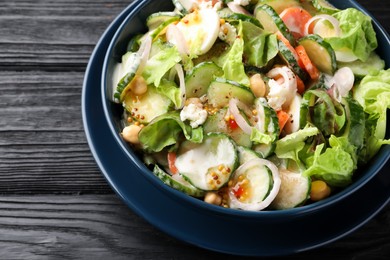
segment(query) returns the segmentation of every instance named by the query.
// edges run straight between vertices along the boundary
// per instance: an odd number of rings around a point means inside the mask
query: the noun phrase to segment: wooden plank
[[[48,258],[75,259],[107,259],[121,259],[125,258],[136,259],[237,259],[237,257],[214,253],[185,244],[161,232],[150,225],[127,208],[115,195],[101,195],[99,196],[35,196],[31,197],[5,196],[0,197],[0,245],[3,259],[44,259]],[[340,259],[385,259],[384,253],[390,253],[390,241],[388,235],[390,231],[390,211],[387,210],[378,215],[375,219],[356,232],[337,242],[316,250],[306,252],[282,259],[312,259],[319,255],[326,258],[333,257]]]
[[[68,193],[112,193],[111,189],[107,184],[91,155],[84,133],[81,115],[81,88],[84,75],[80,72],[55,72],[27,71],[22,73],[9,71],[0,71],[0,128],[0,193],[4,194],[17,193],[21,194],[28,193]]]
[[[62,69],[84,71],[91,53],[100,36],[112,21],[131,1],[110,1],[106,0],[92,1],[21,1],[1,1],[0,6],[0,70],[29,70],[37,67],[47,70],[58,70]]]

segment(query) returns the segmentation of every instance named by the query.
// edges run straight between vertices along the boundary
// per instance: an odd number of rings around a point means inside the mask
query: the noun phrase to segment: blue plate
[[[107,120],[103,115],[108,113],[114,115],[117,111],[106,99],[100,88],[104,61],[107,50],[114,48],[110,44],[113,38],[118,37],[117,30],[125,25],[127,20],[140,10],[146,15],[149,11],[151,1],[137,1],[124,10],[109,27],[99,41],[91,57],[85,76],[82,97],[82,109],[85,132],[93,155],[99,167],[113,189],[132,210],[159,229],[176,238],[194,245],[214,251],[238,255],[255,256],[271,256],[291,254],[315,248],[329,243],[347,235],[363,225],[379,212],[390,201],[390,179],[387,173],[390,163],[386,163],[390,153],[389,147],[383,148],[380,153],[366,168],[371,171],[371,175],[353,184],[343,192],[321,202],[297,209],[274,212],[244,212],[209,205],[170,188],[160,182],[145,168],[132,151],[119,137],[119,130],[116,119]],[[389,41],[383,29],[375,21],[375,27],[379,35],[379,40],[382,46],[378,52],[389,63],[390,53],[384,46],[389,46]],[[352,1],[345,1],[341,7],[353,6],[362,9]]]

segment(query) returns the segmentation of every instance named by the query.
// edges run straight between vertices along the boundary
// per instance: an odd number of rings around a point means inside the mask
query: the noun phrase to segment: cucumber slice
[[[279,170],[279,174],[281,179],[281,184],[280,189],[276,197],[271,204],[271,207],[279,210],[284,209],[288,209],[303,205],[308,199],[310,194],[311,182],[309,177],[305,177],[299,172],[293,172],[282,169],[284,170]]]
[[[277,12],[270,6],[266,4],[259,6],[255,9],[254,14],[255,17],[259,20],[265,31],[268,31],[272,33],[277,33],[275,32],[280,31],[287,40],[293,45],[294,45],[295,40],[293,36],[290,32],[287,27],[279,16]]]
[[[256,128],[260,130],[260,132],[267,134],[271,136],[272,142],[274,142],[278,139],[280,131],[279,125],[279,121],[277,116],[276,111],[269,106],[264,98],[259,98],[255,100],[255,107],[257,111],[259,120],[258,120]]]
[[[295,56],[292,52],[282,41],[278,40],[279,54],[279,55],[289,68],[304,81],[309,77],[306,71],[305,71],[300,67],[296,57]]]
[[[155,29],[160,25],[165,22],[173,18],[177,18],[180,19],[181,17],[180,15],[174,12],[157,12],[159,13],[154,13],[149,16],[148,17],[146,20],[146,24],[150,31]]]
[[[133,118],[141,123],[147,124],[155,118],[167,112],[172,105],[171,100],[165,96],[157,92],[154,86],[148,86],[148,91],[144,95],[135,97],[132,95],[126,95],[124,99],[124,105],[126,109]]]
[[[255,98],[255,97],[249,88],[238,83],[233,81],[227,80],[223,78],[216,78],[210,85],[207,92],[208,102],[214,107],[219,108],[224,107],[228,105],[230,99],[234,97],[236,98],[245,104],[251,106]]]
[[[194,0],[172,0],[173,3],[177,10],[182,13],[185,14],[189,13],[194,7],[196,1]]]
[[[207,90],[210,84],[216,76],[223,76],[223,70],[213,62],[202,62],[194,67],[187,75],[185,80],[186,90],[186,98],[196,97],[200,97],[207,93]]]
[[[205,133],[218,133],[218,132],[227,134],[228,135],[235,141],[235,143],[241,146],[250,147],[252,146],[252,142],[249,135],[243,132],[241,128],[237,128],[233,130],[230,128],[225,120],[225,116],[227,115],[227,108],[223,108],[214,114],[208,116],[206,121],[203,126],[203,129]]]
[[[178,174],[173,176],[172,176],[168,174],[158,166],[156,164],[153,170],[153,174],[161,180],[162,182],[171,187],[188,195],[199,198],[204,197],[205,193],[203,190],[198,189],[183,179],[183,177]]]
[[[130,92],[131,86],[130,84],[134,77],[140,63],[140,58],[138,54],[133,52],[128,52],[122,56],[122,63],[118,64],[115,68],[113,75],[114,80],[113,84],[116,88],[114,93],[114,97],[121,102],[123,102],[124,98],[129,90]]]
[[[331,15],[332,14],[337,13],[335,12],[341,11],[335,7],[325,0],[312,0],[312,3],[313,5],[319,12]]]
[[[237,149],[239,153],[239,164],[242,165],[247,162],[255,158],[259,158],[259,155],[257,153],[250,149],[246,147],[240,146],[238,146]]]
[[[163,22],[153,30],[152,30],[150,35],[154,41],[160,34],[164,34],[163,33],[170,24],[176,22],[180,20],[182,18],[179,16],[175,16],[168,19]]]
[[[298,0],[282,0],[284,1],[278,0],[259,0],[257,4],[257,6],[260,6],[266,4],[273,8],[276,12],[278,14],[282,13],[285,9],[292,7],[301,7],[300,1]]]
[[[368,61],[363,62],[359,60],[358,60],[351,62],[338,62],[338,67],[340,68],[345,67],[349,67],[352,71],[356,77],[363,77],[367,75],[372,71],[377,71],[381,70],[385,68],[385,62],[374,52],[372,52],[367,60]]]
[[[269,168],[263,164],[255,163],[257,164],[251,164],[252,159],[238,168],[234,174],[229,185],[229,192],[234,195],[239,202],[240,203],[250,207],[257,204],[261,203],[269,194],[273,186],[273,180],[271,172]],[[233,208],[237,208],[234,201],[230,201],[229,206]]]
[[[258,19],[255,18],[251,16],[239,13],[231,13],[233,14],[228,14],[225,16],[219,16],[224,19],[230,23],[238,22],[238,20],[249,22],[263,29],[263,27]]]
[[[175,165],[182,176],[194,186],[200,189],[209,191],[213,190],[217,190],[226,184],[237,167],[238,163],[238,155],[234,143],[227,135],[223,134],[212,133],[204,136],[203,143],[198,144],[187,141],[182,143],[178,151]]]
[[[333,49],[330,44],[324,41],[320,36],[316,35],[309,35],[304,37],[299,40],[299,44],[304,47],[310,59],[315,66],[321,71],[332,76],[337,68],[337,63],[335,53]]]
[[[274,141],[273,143],[267,144],[255,144],[252,149],[261,156],[259,157],[264,159],[268,157],[274,153],[276,147],[276,143]]]

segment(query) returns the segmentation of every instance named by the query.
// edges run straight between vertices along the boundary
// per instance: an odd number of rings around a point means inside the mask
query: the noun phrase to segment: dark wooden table
[[[133,213],[112,191],[101,174],[90,152],[84,133],[81,115],[81,95],[84,72],[91,53],[104,30],[118,14],[132,1],[129,0],[0,0],[0,7],[0,259],[123,259],[164,259],[235,258],[211,252],[182,243],[161,232]],[[292,256],[287,259],[311,259],[321,257],[337,259],[387,259],[390,255],[390,208],[388,205],[383,211],[357,231],[340,240],[324,247]],[[359,0],[390,32],[390,4],[388,0]]]

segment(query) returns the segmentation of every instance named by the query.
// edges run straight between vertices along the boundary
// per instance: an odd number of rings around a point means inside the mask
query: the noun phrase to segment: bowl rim
[[[381,147],[380,151],[369,162],[374,162],[375,168],[367,171],[351,184],[339,192],[323,200],[306,205],[290,209],[277,210],[248,211],[226,208],[213,205],[204,202],[198,199],[183,193],[165,184],[155,176],[151,172],[144,164],[135,153],[133,149],[123,140],[115,127],[110,106],[112,102],[108,96],[107,78],[109,62],[113,55],[113,51],[121,34],[131,20],[135,17],[141,9],[152,2],[158,0],[136,0],[131,4],[132,9],[119,26],[111,40],[104,57],[101,78],[101,96],[103,105],[104,115],[113,136],[122,150],[133,164],[151,184],[166,192],[176,199],[183,203],[190,203],[194,206],[199,207],[210,212],[212,214],[224,214],[251,218],[256,217],[273,218],[284,217],[285,215],[296,216],[303,214],[307,214],[311,212],[321,210],[348,197],[352,193],[359,189],[376,176],[390,158],[390,146]],[[370,17],[377,34],[382,35],[390,47],[390,36],[373,16],[363,7],[354,0],[348,0],[342,3],[336,2],[336,6],[340,4],[355,7]],[[387,66],[390,60],[386,60]],[[330,0],[329,2],[335,2],[335,0]]]

